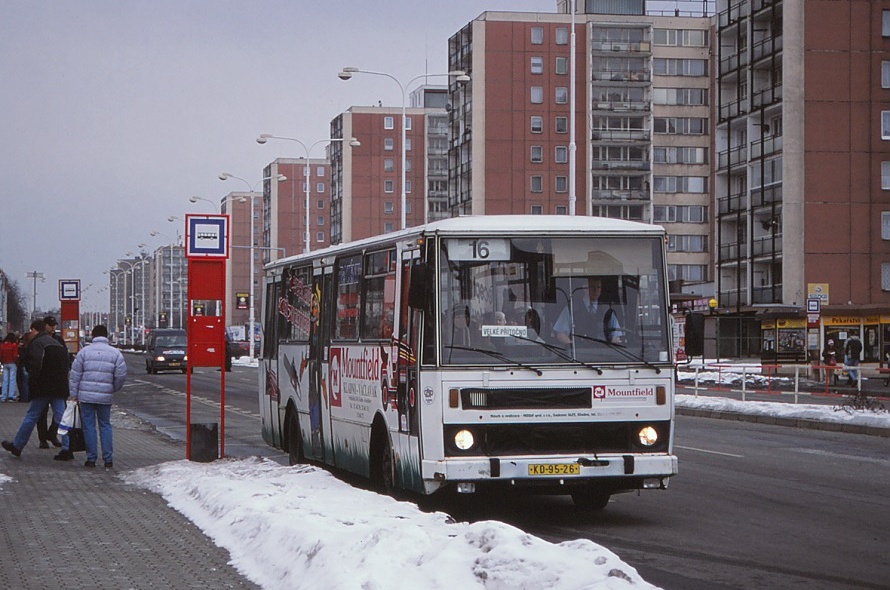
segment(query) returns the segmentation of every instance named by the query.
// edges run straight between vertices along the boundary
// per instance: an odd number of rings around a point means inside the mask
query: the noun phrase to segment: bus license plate
[[[569,464],[528,464],[528,476],[537,476],[576,475],[580,475],[580,465],[577,463],[573,463]]]

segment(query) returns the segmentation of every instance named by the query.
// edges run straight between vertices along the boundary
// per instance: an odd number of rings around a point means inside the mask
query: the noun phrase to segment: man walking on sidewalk
[[[55,340],[50,334],[45,332],[45,323],[40,319],[31,324],[31,330],[37,334],[27,347],[24,360],[29,376],[30,401],[28,409],[20,427],[13,441],[2,441],[2,447],[17,457],[21,455],[39,418],[48,405],[53,408],[52,433],[57,429],[65,408],[65,400],[68,396],[68,382],[69,356],[67,348]]]
[[[86,449],[85,467],[91,468],[95,467],[97,458],[97,420],[105,469],[113,468],[112,430],[110,420],[113,394],[122,389],[127,373],[125,361],[120,351],[109,344],[107,328],[103,325],[96,325],[92,331],[92,342],[78,353],[74,360],[70,374],[70,389],[71,399],[79,402]]]

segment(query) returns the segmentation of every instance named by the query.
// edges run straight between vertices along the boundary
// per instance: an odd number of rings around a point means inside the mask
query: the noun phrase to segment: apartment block
[[[263,258],[263,251],[251,249],[251,223],[253,223],[254,244],[261,245],[262,235],[261,215],[259,211],[263,199],[260,194],[247,191],[235,191],[229,193],[220,200],[220,213],[229,215],[229,256],[226,266],[226,296],[225,325],[246,325],[249,320],[249,306],[238,302],[250,294],[250,264],[252,254],[254,259],[255,290],[261,285]],[[259,290],[254,294],[258,296]]]
[[[603,216],[664,224],[669,233],[669,273],[677,288],[685,284],[704,284],[711,281],[710,206],[710,117],[712,90],[710,71],[710,19],[705,16],[644,15],[644,2],[580,3],[575,19],[575,81],[572,85],[572,16],[565,13],[568,3],[557,3],[561,14],[485,12],[449,39],[449,69],[465,70],[472,80],[464,86],[452,88],[450,96],[449,207],[451,214],[570,214]],[[574,106],[574,141],[571,132]],[[612,13],[595,13],[599,7]]]
[[[721,342],[727,354],[762,354],[763,358],[792,359],[815,357],[829,337],[841,344],[854,333],[862,338],[864,362],[884,361],[890,347],[890,209],[887,205],[890,183],[890,3],[859,0],[815,1],[791,0],[718,0],[716,17],[717,97],[714,138],[718,158],[715,173],[717,294]]]
[[[331,243],[341,243],[394,231],[402,228],[402,108],[353,106],[331,122],[331,136],[338,138],[356,138],[362,145],[354,147],[337,142],[330,145],[332,174],[331,217]],[[421,92],[415,106],[405,108],[405,203],[404,218],[407,226],[415,226],[431,220],[447,217],[447,114],[444,105],[437,107],[432,95],[445,95],[443,90],[425,97]]]

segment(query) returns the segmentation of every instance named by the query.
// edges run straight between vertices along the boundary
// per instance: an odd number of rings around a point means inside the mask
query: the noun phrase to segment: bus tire
[[[571,492],[572,499],[576,508],[585,511],[596,511],[603,510],[607,505],[610,499],[611,494],[605,491],[593,489],[585,487],[581,487]]]
[[[371,472],[371,476],[374,486],[380,493],[391,496],[395,496],[396,492],[392,448],[385,430],[381,428],[377,428],[372,443]]]
[[[286,429],[286,440],[289,465],[295,465],[305,462],[305,458],[303,454],[302,445],[302,440],[299,423],[296,417],[296,412],[292,410],[287,412]]]

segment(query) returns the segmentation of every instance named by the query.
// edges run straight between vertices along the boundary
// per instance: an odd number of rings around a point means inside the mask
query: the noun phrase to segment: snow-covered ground
[[[308,466],[283,467],[269,460],[253,459],[223,460],[208,464],[183,461],[170,462],[122,474],[124,480],[162,495],[170,505],[191,520],[217,544],[230,552],[232,565],[252,581],[265,588],[390,590],[395,589],[576,589],[618,590],[655,588],[609,550],[586,539],[553,544],[498,521],[459,523],[442,513],[423,513],[413,504],[352,487],[320,469]]]

